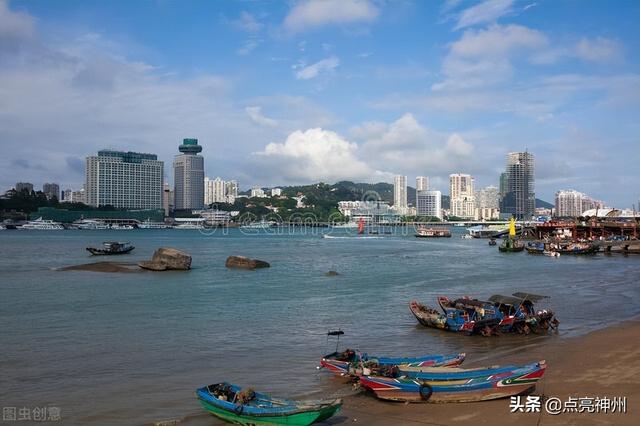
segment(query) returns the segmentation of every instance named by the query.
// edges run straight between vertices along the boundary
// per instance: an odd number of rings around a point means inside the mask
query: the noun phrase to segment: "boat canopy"
[[[477,307],[483,307],[490,303],[485,301],[481,301],[476,299],[470,299],[461,298],[454,300],[454,305],[460,304],[468,306]]]
[[[497,295],[493,295],[488,299],[492,302],[499,304],[507,305],[518,306],[527,301],[532,302],[525,298],[518,298],[511,296]]]
[[[533,302],[537,302],[542,299],[549,298],[549,296],[543,295],[539,295],[531,293],[521,292],[520,292],[513,293],[513,296],[523,299],[527,299]]]

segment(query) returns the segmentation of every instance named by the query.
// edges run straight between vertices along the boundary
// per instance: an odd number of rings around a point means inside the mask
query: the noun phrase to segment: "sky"
[[[551,202],[558,189],[575,189],[617,207],[630,207],[640,199],[640,57],[640,1],[556,0],[421,1],[395,0],[208,1],[204,0],[72,0],[46,1],[0,0],[0,188],[8,189],[18,181],[53,182],[78,190],[83,184],[85,157],[105,148],[155,153],[165,164],[165,179],[172,183],[172,160],[183,137],[199,138],[207,176],[239,180],[241,189],[345,180],[392,183],[394,174],[406,175],[411,186],[416,176],[429,176],[431,187],[448,193],[448,174],[467,173],[474,175],[477,188],[497,184],[508,152],[527,150],[535,155],[536,196]]]

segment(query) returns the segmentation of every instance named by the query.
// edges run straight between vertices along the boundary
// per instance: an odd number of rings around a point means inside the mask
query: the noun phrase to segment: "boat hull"
[[[108,250],[92,248],[93,247],[87,247],[86,250],[90,252],[93,255],[118,255],[130,253],[135,247],[132,246],[120,251],[114,252]]]
[[[541,362],[514,369],[513,371],[501,373],[485,378],[471,379],[461,384],[456,382],[440,384],[418,379],[409,379],[405,378],[397,379],[367,376],[360,377],[360,384],[367,389],[373,391],[378,398],[391,401],[440,403],[457,402],[471,402],[503,398],[528,393],[534,390],[537,382],[543,377],[547,365],[542,360]]]
[[[393,358],[381,357],[379,358],[367,356],[364,362],[374,362],[381,366],[398,366],[399,368],[408,367],[416,368],[425,367],[451,367],[459,365],[465,360],[465,353],[455,355],[448,356],[446,355],[433,355],[421,357],[407,358]],[[350,376],[354,375],[351,365],[359,362],[359,360],[349,361],[344,361],[333,358],[336,353],[325,356],[320,362],[320,367],[326,369],[337,376]]]
[[[300,413],[284,416],[278,416],[270,415],[258,416],[238,414],[234,412],[228,411],[199,398],[199,401],[203,408],[211,414],[226,421],[238,424],[245,425],[310,425],[314,423],[321,422],[329,418],[338,412],[342,406],[339,405],[326,407],[316,411]]]

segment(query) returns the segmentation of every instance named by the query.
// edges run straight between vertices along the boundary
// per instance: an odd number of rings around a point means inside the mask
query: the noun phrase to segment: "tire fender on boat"
[[[425,383],[420,386],[419,391],[421,397],[423,401],[428,401],[431,396],[433,392],[433,391],[432,387],[428,384]]]

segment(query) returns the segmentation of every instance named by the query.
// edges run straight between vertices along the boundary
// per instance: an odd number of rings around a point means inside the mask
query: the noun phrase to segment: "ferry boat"
[[[112,224],[110,228],[110,229],[115,230],[132,230],[135,228],[131,225],[125,225],[127,224],[122,225],[116,224]]]
[[[261,221],[259,222],[253,222],[240,226],[240,228],[245,229],[265,229],[269,228],[274,227],[276,226],[276,222],[270,221]]]
[[[420,238],[432,238],[447,237],[451,237],[451,230],[444,228],[435,228],[419,227],[416,231],[415,237]]]
[[[73,223],[74,228],[84,230],[99,230],[110,229],[109,225],[101,221],[93,219],[83,219]]]
[[[43,220],[41,217],[33,221],[28,221],[23,225],[17,228],[23,230],[63,230],[64,228],[60,223],[49,220]]]
[[[467,228],[467,230],[473,238],[494,238],[508,231],[508,226],[502,225],[479,225]]]
[[[139,227],[137,228],[144,229],[164,229],[168,228],[168,225],[162,222],[153,222],[149,220],[147,220],[137,226]]]

